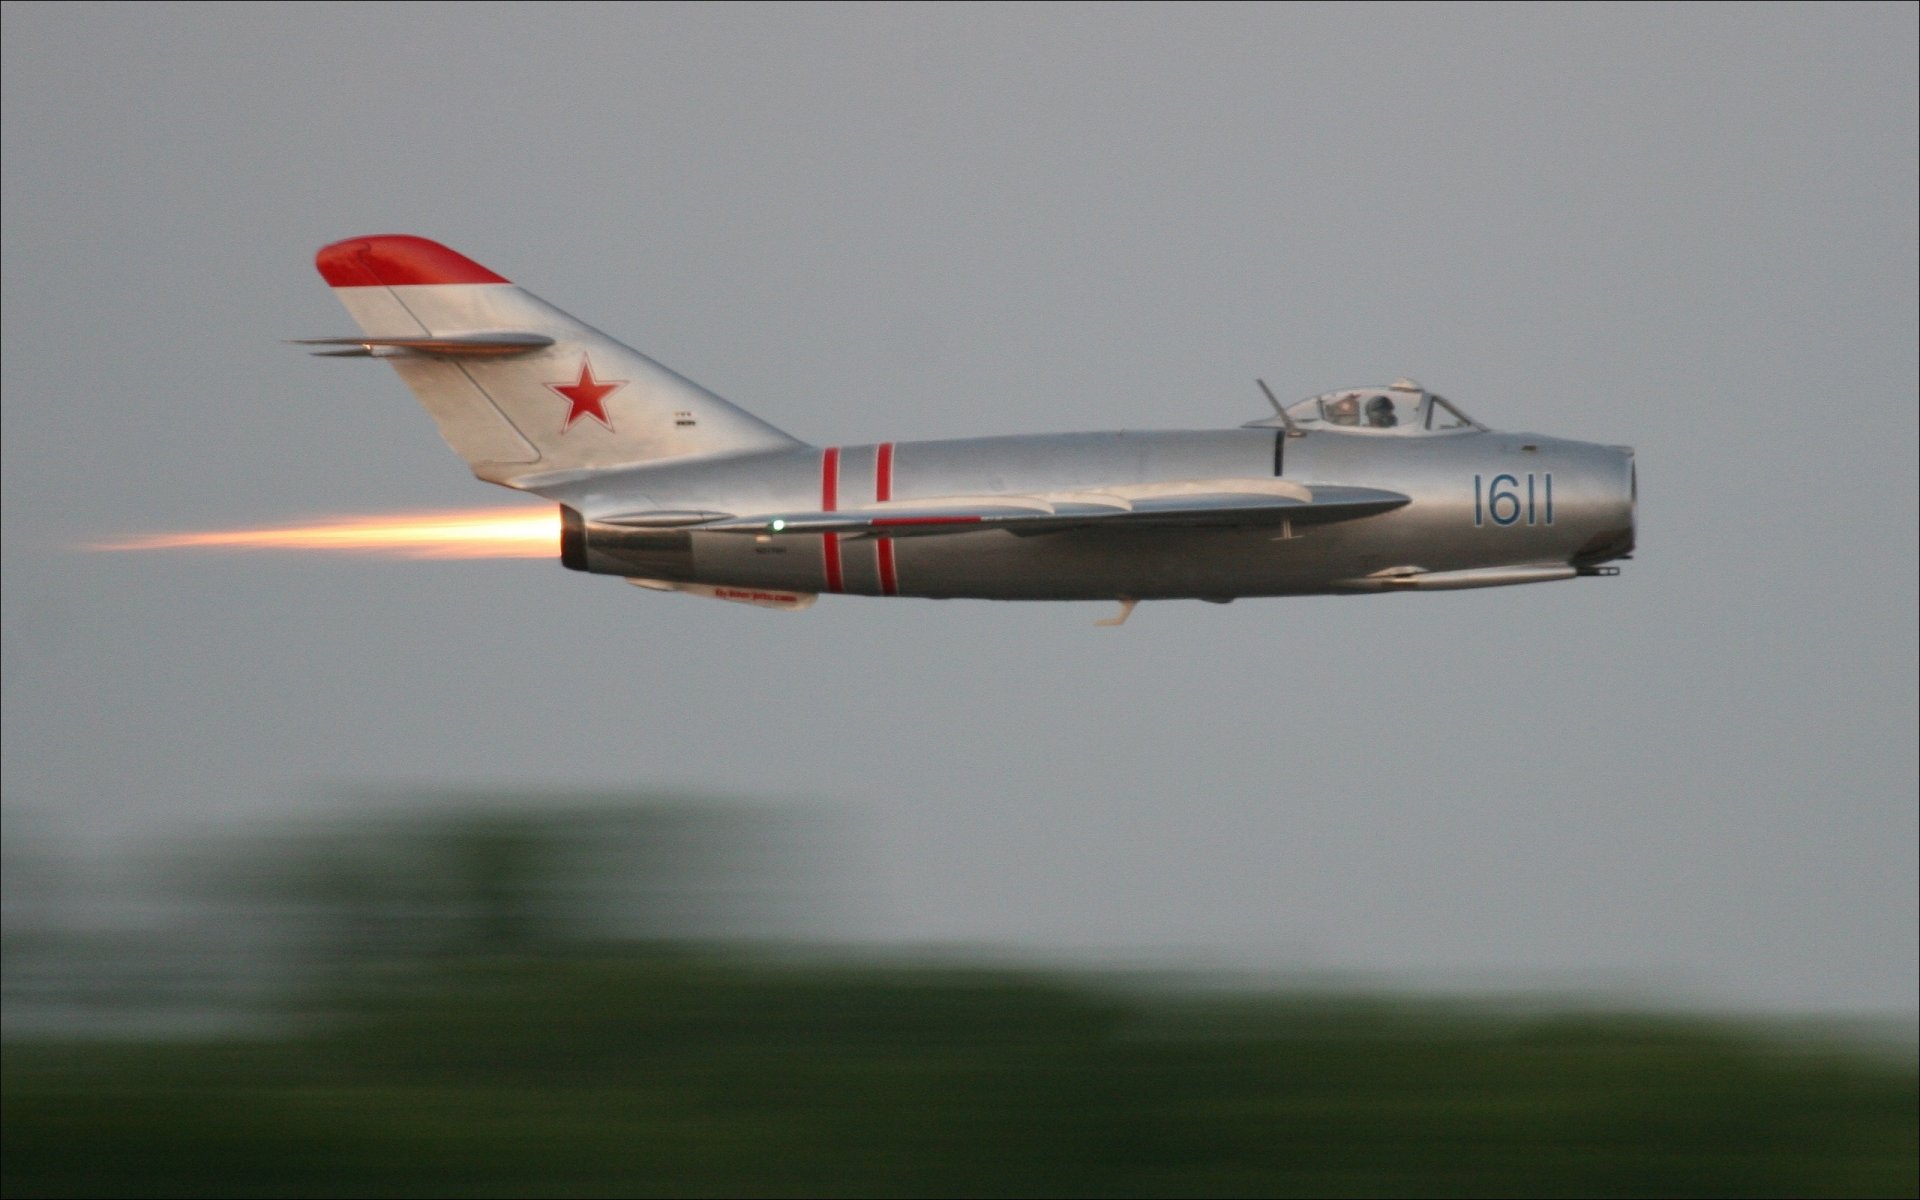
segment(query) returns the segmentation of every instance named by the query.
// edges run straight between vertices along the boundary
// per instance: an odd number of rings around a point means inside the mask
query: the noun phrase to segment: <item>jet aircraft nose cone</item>
[[[1629,558],[1635,547],[1637,535],[1637,470],[1634,451],[1632,447],[1613,447],[1619,454],[1620,467],[1615,504],[1615,511],[1619,517],[1620,531],[1608,549],[1608,558]]]
[[[1613,454],[1610,466],[1604,457],[1597,461],[1600,469],[1591,482],[1588,530],[1594,530],[1572,555],[1571,564],[1587,574],[1613,574],[1614,568],[1602,568],[1602,564],[1630,557],[1635,549],[1637,534],[1637,472],[1633,450],[1628,447],[1604,447]]]
[[[1627,512],[1628,542],[1627,553],[1631,553],[1637,531],[1637,467],[1632,447],[1623,447],[1623,453],[1625,461],[1627,480]]]

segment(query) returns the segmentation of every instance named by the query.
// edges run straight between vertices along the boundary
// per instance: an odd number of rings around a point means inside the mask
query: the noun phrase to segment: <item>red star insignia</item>
[[[589,357],[583,356],[578,380],[570,384],[544,384],[550,389],[569,402],[570,409],[562,430],[563,434],[582,416],[591,416],[611,432],[612,426],[603,406],[604,398],[625,385],[627,381],[597,381],[592,374]]]

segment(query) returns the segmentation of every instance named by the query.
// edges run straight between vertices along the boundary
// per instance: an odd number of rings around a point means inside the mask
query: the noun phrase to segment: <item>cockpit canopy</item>
[[[1330,392],[1287,406],[1286,413],[1302,432],[1318,430],[1369,435],[1416,436],[1467,432],[1485,429],[1442,396],[1429,392],[1413,380],[1401,379],[1389,387],[1348,388]],[[1258,423],[1264,425],[1281,423],[1276,419]]]

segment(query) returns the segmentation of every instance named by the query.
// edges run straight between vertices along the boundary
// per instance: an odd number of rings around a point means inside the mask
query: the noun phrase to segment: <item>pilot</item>
[[[1394,405],[1391,399],[1384,395],[1378,395],[1368,401],[1365,410],[1368,425],[1375,428],[1391,428],[1397,426],[1398,422]]]

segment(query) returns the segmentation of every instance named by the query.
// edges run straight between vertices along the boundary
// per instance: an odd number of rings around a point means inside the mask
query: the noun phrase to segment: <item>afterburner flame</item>
[[[545,507],[535,510],[480,509],[330,518],[306,525],[273,526],[238,530],[155,534],[89,547],[100,550],[208,549],[326,551],[421,559],[513,558],[553,558],[559,553],[560,520],[556,507]]]

